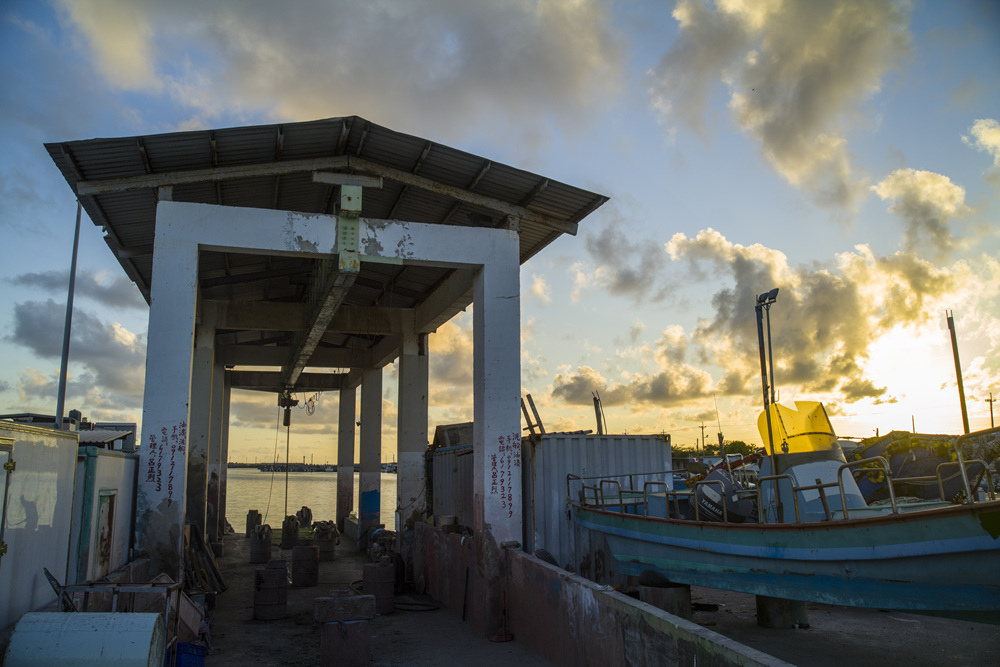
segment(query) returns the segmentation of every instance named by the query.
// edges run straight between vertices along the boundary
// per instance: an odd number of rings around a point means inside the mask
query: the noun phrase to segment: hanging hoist
[[[290,390],[286,389],[279,394],[278,403],[279,407],[284,408],[283,424],[286,428],[286,451],[285,474],[285,491],[284,516],[288,517],[288,497],[289,475],[290,460],[289,456],[290,452],[290,436],[291,408],[297,405],[299,401],[291,396]]]

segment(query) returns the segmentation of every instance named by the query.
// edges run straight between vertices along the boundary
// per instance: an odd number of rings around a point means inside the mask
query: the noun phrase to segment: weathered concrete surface
[[[640,665],[782,665],[789,664],[693,623],[551,565],[522,552],[507,551],[507,607],[508,625],[517,639],[544,657],[563,665],[604,665],[617,664]]]
[[[270,621],[253,620],[253,571],[260,566],[248,564],[250,541],[241,534],[225,536],[224,554],[219,562],[229,590],[217,596],[216,608],[212,613],[212,647],[205,660],[206,667],[290,666],[314,666],[323,663],[321,649],[323,626],[314,619],[315,598],[331,595],[335,591],[349,592],[351,584],[360,580],[365,557],[350,540],[343,538],[334,561],[319,562],[319,585],[313,588],[288,588],[286,618]],[[451,666],[456,665],[517,665],[521,667],[546,667],[550,662],[534,654],[518,641],[494,643],[473,632],[471,623],[462,621],[460,615],[433,604],[427,596],[405,594],[396,597],[395,612],[369,620],[370,642],[373,665]]]
[[[642,665],[687,664],[712,665],[782,665],[787,664],[685,620],[545,563],[520,551],[504,550],[500,567],[505,573],[502,585],[499,614],[506,612],[506,625],[517,641],[553,663],[564,665]],[[415,573],[422,574],[427,594],[447,607],[472,619],[485,618],[482,607],[488,598],[482,594],[486,585],[474,562],[473,539],[418,523],[415,533]],[[485,632],[487,628],[476,627],[477,632]]]

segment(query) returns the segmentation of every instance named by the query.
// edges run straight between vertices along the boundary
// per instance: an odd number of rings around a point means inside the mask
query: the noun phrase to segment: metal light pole
[[[970,431],[966,402],[957,342],[957,338],[953,315],[953,311],[946,311],[948,325],[950,332],[953,351],[962,416],[963,421],[964,433],[968,434]]]
[[[68,370],[68,362],[75,284],[78,249],[81,223],[82,206],[79,200],[78,201],[70,274],[67,305],[66,310],[60,372],[57,399],[55,429],[62,429],[66,386]]]

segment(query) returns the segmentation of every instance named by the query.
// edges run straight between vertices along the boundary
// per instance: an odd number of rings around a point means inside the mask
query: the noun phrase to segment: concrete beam
[[[303,371],[334,316],[346,297],[360,270],[360,261],[358,253],[357,219],[361,212],[362,200],[362,188],[358,186],[342,186],[340,212],[337,218],[337,260],[326,258],[320,261],[316,277],[310,285],[306,300],[310,305],[307,331],[295,336],[290,362],[283,370],[283,383],[288,390],[296,388],[298,377]]]
[[[279,367],[288,361],[289,350],[283,347],[248,345],[224,345],[217,348],[217,354],[226,366],[272,366]],[[371,354],[366,350],[358,350],[318,348],[311,357],[307,368],[359,368],[371,365]]]
[[[348,517],[354,508],[354,476],[355,454],[356,388],[341,388],[339,396],[337,455],[337,464],[338,468],[337,483],[336,520],[339,529],[343,532],[344,528],[344,519]]]
[[[228,301],[205,301],[206,304],[217,304],[219,315],[217,327],[221,329],[240,329],[264,331],[303,331],[308,328],[309,308],[303,303]],[[328,324],[325,332],[371,334],[397,334],[402,332],[402,318],[414,309],[341,305]]]
[[[415,330],[419,333],[433,333],[439,327],[470,305],[473,299],[473,271],[469,269],[454,269],[449,276],[436,287],[434,291],[415,308],[414,319]]]
[[[247,371],[231,370],[226,372],[232,388],[239,389],[258,390],[279,393],[284,389],[282,373],[275,371]],[[344,375],[337,373],[302,373],[295,388],[297,392],[330,391],[339,389]]]

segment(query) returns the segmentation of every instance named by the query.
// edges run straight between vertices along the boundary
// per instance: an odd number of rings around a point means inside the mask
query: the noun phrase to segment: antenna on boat
[[[776,471],[773,435],[770,413],[770,403],[774,403],[773,370],[773,358],[771,352],[771,340],[769,316],[770,306],[775,303],[779,288],[775,288],[757,296],[755,306],[762,380],[764,407],[768,433],[768,445],[772,461],[772,469]],[[765,357],[764,338],[764,313],[766,313],[767,325],[767,352]],[[768,376],[768,365],[770,365],[770,384]]]
[[[715,403],[715,408],[719,430],[717,434],[718,438],[719,452],[726,464],[726,466],[731,478],[732,474],[732,471],[730,462],[724,450],[724,440],[721,425],[721,419],[719,415],[717,400],[717,396],[713,395],[713,399]]]

